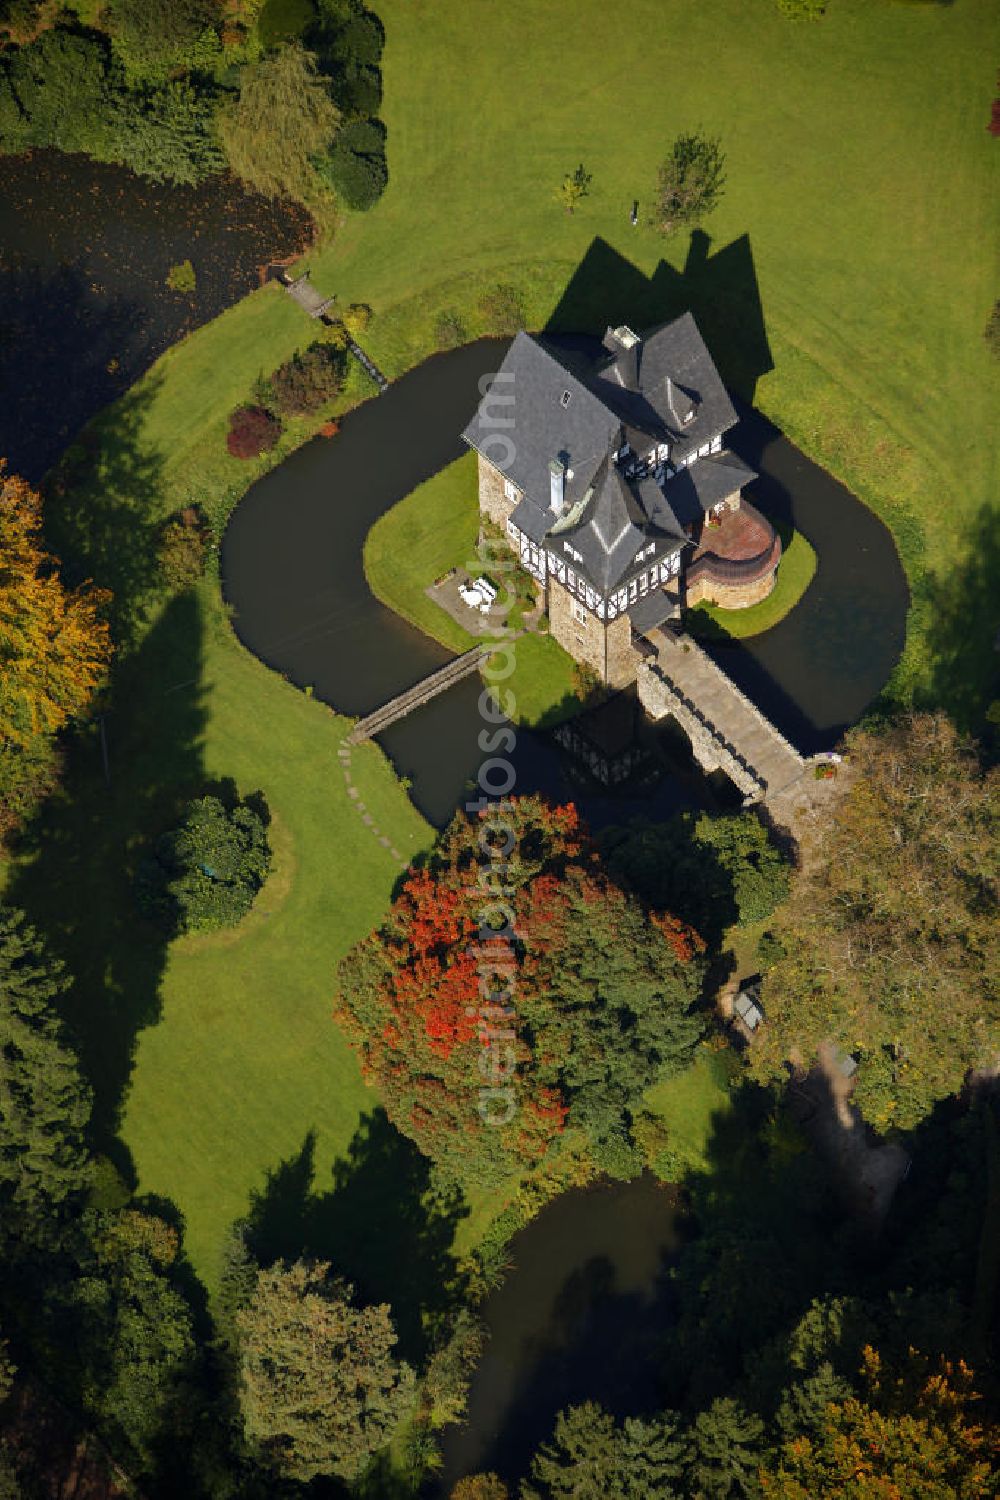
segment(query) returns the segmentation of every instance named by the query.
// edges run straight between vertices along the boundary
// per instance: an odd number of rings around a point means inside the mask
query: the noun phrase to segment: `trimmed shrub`
[[[143,913],[174,934],[206,932],[237,924],[247,914],[266,877],[272,859],[261,813],[242,802],[229,810],[217,797],[207,796],[191,801],[177,827],[161,836],[137,871],[135,887],[137,901]]]
[[[274,402],[282,414],[299,415],[317,411],[341,391],[345,370],[345,357],[341,350],[328,343],[315,343],[303,352],[297,354],[275,370],[270,379]]]
[[[260,406],[242,406],[230,414],[230,430],[227,436],[227,447],[230,454],[238,459],[251,459],[274,448],[281,435],[282,425],[278,417]]]
[[[374,66],[379,63],[384,45],[384,30],[378,17],[369,11],[352,15],[338,31],[331,48],[331,55],[339,61]]]
[[[478,305],[478,310],[489,332],[498,335],[514,334],[525,326],[525,313],[522,300],[517,290],[512,286],[505,284],[499,284],[480,298]]]
[[[370,208],[382,194],[388,180],[388,171],[385,155],[385,128],[377,120],[361,119],[348,122],[339,133],[328,152],[315,161],[316,170],[334,189],[348,207],[360,211]]]
[[[179,591],[191,586],[202,576],[208,536],[206,524],[196,508],[190,507],[165,521],[162,527],[158,549],[159,566],[165,582],[172,591]]]

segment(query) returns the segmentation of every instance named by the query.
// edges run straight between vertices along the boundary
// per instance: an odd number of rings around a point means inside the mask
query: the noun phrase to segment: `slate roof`
[[[462,435],[465,441],[495,464],[529,498],[547,512],[549,501],[549,463],[560,456],[569,469],[564,496],[568,505],[581,498],[621,427],[618,417],[549,351],[525,332],[519,332],[504,358],[493,393],[501,397],[513,394],[513,405],[492,404],[488,393]],[[510,462],[500,462],[506,446],[500,435],[509,437],[515,450]],[[497,418],[513,418],[513,427],[498,426]],[[565,393],[569,392],[569,402],[563,405]]]
[[[583,501],[550,527],[550,545],[559,552],[561,542],[568,542],[581,555],[583,568],[593,585],[606,594],[640,567],[635,562],[636,554],[651,542],[656,542],[656,558],[672,555],[689,539],[672,518],[653,480],[647,482],[660,500],[662,515],[654,522],[643,499],[641,485],[625,479],[608,452],[599,467],[590,491]]]
[[[754,471],[728,451],[696,461],[667,480],[664,486],[664,498],[682,526],[699,519],[715,505],[752,481],[757,476]]]
[[[647,334],[638,349],[638,393],[620,385],[620,356],[612,355],[597,371],[591,385],[627,425],[643,432],[654,430],[659,440],[671,440],[671,460],[676,466],[697,449],[734,425],[738,417],[690,311]],[[694,415],[689,424],[681,421],[687,410],[693,407]]]
[[[632,624],[636,631],[643,635],[674,616],[679,602],[677,593],[670,594],[661,586],[628,607],[627,613]]]
[[[660,486],[651,475],[627,480],[613,459],[625,442],[641,457],[659,443],[668,443],[674,465],[733,426],[737,416],[692,316],[688,313],[624,348],[616,331],[609,329],[603,353],[596,361],[552,350],[522,331],[513,339],[494,386],[461,436],[495,465],[523,494],[512,516],[513,524],[538,544],[545,539],[575,565],[558,540],[569,541],[584,561],[577,564],[596,588],[607,594],[631,574],[637,552],[656,540],[656,557],[667,556],[689,540],[683,528],[755,476],[730,454],[698,460]],[[564,504],[558,516],[550,507],[550,464],[555,458],[565,465]]]

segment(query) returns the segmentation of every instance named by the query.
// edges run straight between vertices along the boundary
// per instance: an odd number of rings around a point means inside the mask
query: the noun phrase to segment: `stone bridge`
[[[766,802],[784,792],[801,777],[807,763],[777,729],[693,640],[665,629],[650,630],[646,637],[656,654],[643,659],[636,674],[640,702],[653,720],[671,716],[688,735],[696,759],[704,771],[722,770],[743,794],[746,802]]]

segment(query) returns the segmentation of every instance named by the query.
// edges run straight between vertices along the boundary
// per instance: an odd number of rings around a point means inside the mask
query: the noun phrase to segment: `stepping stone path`
[[[388,850],[391,856],[402,869],[408,868],[410,861],[395,848],[390,839],[379,829],[361,797],[357,788],[353,783],[351,772],[352,748],[346,741],[342,741],[337,752],[349,798],[360,815],[362,824],[367,827],[382,847]]]

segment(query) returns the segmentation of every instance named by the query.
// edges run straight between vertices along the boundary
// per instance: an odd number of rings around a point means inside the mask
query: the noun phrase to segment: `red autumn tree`
[[[395,1124],[458,1181],[489,1182],[538,1162],[566,1125],[585,1133],[596,1156],[630,1139],[632,1112],[649,1083],[686,1064],[703,1028],[693,1009],[700,982],[701,939],[671,916],[651,916],[604,875],[574,809],[525,797],[481,818],[457,817],[442,837],[426,869],[411,872],[383,927],[358,946],[341,965],[336,1014],[359,1052],[366,1077],[377,1083]]]
[[[243,406],[230,413],[230,428],[227,438],[227,449],[232,456],[242,459],[250,459],[272,449],[277,443],[282,431],[281,421],[262,406]]]

